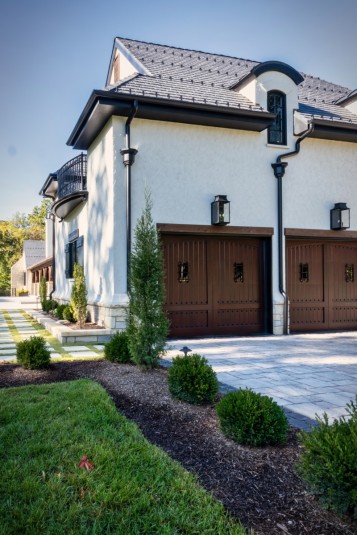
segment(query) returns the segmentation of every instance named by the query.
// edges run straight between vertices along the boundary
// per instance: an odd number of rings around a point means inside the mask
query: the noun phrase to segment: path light
[[[335,203],[334,208],[330,210],[330,225],[332,230],[341,230],[350,228],[350,209],[348,208],[346,203],[341,203]]]
[[[186,357],[187,355],[187,353],[192,351],[189,347],[185,346],[179,350],[183,352]]]
[[[211,204],[211,221],[212,225],[226,225],[230,223],[230,201],[228,201],[226,195],[216,195],[214,200]]]

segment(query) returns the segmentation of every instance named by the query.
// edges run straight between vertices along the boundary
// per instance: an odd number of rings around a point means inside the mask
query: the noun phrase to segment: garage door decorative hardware
[[[300,263],[300,282],[308,282],[309,280],[309,267],[308,263]]]
[[[234,282],[238,282],[243,283],[244,281],[244,268],[243,263],[234,263]]]
[[[350,282],[354,282],[354,264],[346,264],[345,267],[345,279],[347,283]]]
[[[180,283],[185,282],[189,282],[189,273],[188,262],[179,262],[178,265],[178,280]]]

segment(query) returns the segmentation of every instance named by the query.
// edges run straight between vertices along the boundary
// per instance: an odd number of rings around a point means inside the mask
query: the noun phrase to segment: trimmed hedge
[[[326,413],[321,417],[316,418],[319,425],[308,432],[301,432],[300,435],[304,449],[299,462],[298,469],[307,485],[313,493],[317,495],[322,505],[326,508],[334,510],[340,515],[347,514],[357,520],[357,395],[354,403],[352,400],[345,408],[351,418],[347,419],[342,417],[330,424]]]
[[[172,365],[168,371],[168,379],[169,389],[172,396],[181,400],[194,404],[205,404],[213,402],[218,392],[218,381],[215,373],[205,358],[197,354],[178,356],[173,359]]]
[[[127,363],[131,361],[131,358],[128,345],[128,338],[127,334],[124,330],[123,332],[119,332],[114,335],[109,342],[106,343],[104,347],[104,354],[106,359],[112,362]]]
[[[217,406],[217,413],[219,417],[221,428],[225,435],[240,444],[255,446],[276,445],[281,445],[286,443],[288,435],[288,421],[283,409],[279,407],[273,399],[255,392],[249,389],[243,389],[226,394],[222,399]]]
[[[28,339],[22,341],[16,344],[16,352],[17,362],[21,364],[24,367],[30,369],[35,369],[44,368],[48,366],[50,362],[50,352],[46,346],[44,338],[40,337],[33,336]]]

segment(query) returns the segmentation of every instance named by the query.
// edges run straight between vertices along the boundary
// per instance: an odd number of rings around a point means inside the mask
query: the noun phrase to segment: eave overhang
[[[314,129],[312,133],[309,137],[314,138],[332,140],[336,141],[351,142],[357,143],[357,124],[353,123],[339,122],[334,122],[327,120],[313,118],[311,122],[313,123]]]
[[[50,173],[39,193],[39,195],[40,195],[47,198],[55,199],[55,198],[57,194],[58,187],[57,174],[55,173]]]
[[[82,203],[86,201],[88,197],[88,191],[78,191],[60,199],[53,203],[51,207],[51,212],[61,220],[65,219],[74,209]]]
[[[134,100],[139,102],[136,118],[173,122],[255,131],[260,132],[270,126],[275,118],[275,114],[264,111],[250,110],[235,108],[223,107],[148,97],[141,97],[134,95],[119,94],[95,89],[89,99],[78,121],[67,142],[71,146],[76,149],[87,150],[103,128],[111,116],[120,116],[127,117],[132,109],[132,104]]]
[[[346,96],[343,97],[336,101],[335,104],[345,106],[354,102],[357,101],[357,89],[355,90],[354,90]]]

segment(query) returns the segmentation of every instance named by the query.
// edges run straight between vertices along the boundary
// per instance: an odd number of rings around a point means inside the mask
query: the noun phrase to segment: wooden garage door
[[[264,239],[252,238],[188,236],[162,235],[166,277],[166,307],[171,325],[170,332],[171,336],[192,336],[218,334],[238,334],[266,332],[268,328],[267,321],[268,315],[267,311],[269,290],[266,255],[267,245]]]
[[[355,270],[357,266],[357,242],[338,242],[298,240],[290,240],[287,242],[288,294],[290,305],[290,327],[292,331],[307,331],[353,329],[357,329],[357,286]]]

